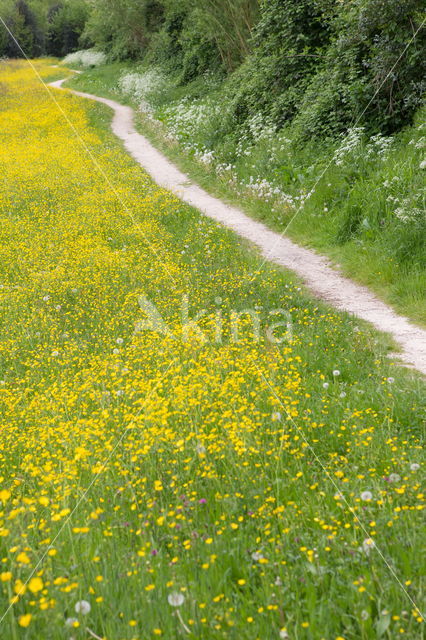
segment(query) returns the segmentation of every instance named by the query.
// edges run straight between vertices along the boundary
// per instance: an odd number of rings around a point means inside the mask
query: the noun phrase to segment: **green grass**
[[[155,118],[163,121],[161,125],[140,112],[136,119],[138,129],[194,180],[210,192],[239,207],[277,231],[283,231],[300,243],[328,255],[347,276],[369,286],[380,297],[402,313],[422,324],[426,324],[426,265],[424,198],[424,170],[418,168],[423,157],[421,148],[422,130],[417,126],[399,134],[388,157],[384,159],[377,155],[367,158],[367,142],[362,140],[354,153],[348,155],[341,167],[330,160],[339,143],[313,144],[303,149],[288,144],[271,159],[271,143],[279,147],[283,137],[291,136],[291,130],[251,146],[247,143],[250,153],[248,157],[236,154],[237,141],[233,135],[217,135],[218,121],[207,122],[200,132],[187,142],[190,148],[211,146],[220,162],[233,163],[235,179],[217,174],[215,167],[202,164],[194,157],[194,152],[186,150],[168,137],[167,109],[186,96],[190,104],[198,103],[210,95],[226,108],[226,101],[216,80],[206,83],[199,79],[187,87],[175,87],[172,81],[166,89],[153,95]],[[71,86],[116,99],[137,108],[135,101],[118,90],[118,81],[123,73],[139,69],[133,65],[116,63],[86,72],[70,82]],[[243,186],[252,177],[268,180],[292,196],[309,191],[314,184],[315,192],[293,219],[297,208],[284,206],[272,198],[266,201],[254,195]],[[394,210],[404,199],[407,210],[418,212],[412,221],[405,224],[395,217]],[[418,121],[420,127],[424,113],[420,111]],[[390,183],[397,176],[399,183]],[[421,145],[416,149],[412,141]],[[391,188],[382,186],[387,181]]]

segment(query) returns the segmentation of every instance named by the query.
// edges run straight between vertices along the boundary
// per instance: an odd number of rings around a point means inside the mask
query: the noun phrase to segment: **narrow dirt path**
[[[71,90],[75,95],[103,103],[113,110],[112,130],[124,143],[125,148],[151,176],[157,184],[169,190],[185,202],[197,208],[204,214],[236,232],[240,236],[250,241],[259,248],[266,259],[293,271],[301,277],[308,288],[318,297],[340,310],[348,312],[369,322],[381,331],[391,334],[403,351],[396,355],[407,365],[415,368],[426,375],[426,331],[413,324],[406,318],[398,314],[374,295],[368,289],[349,280],[333,268],[328,260],[311,250],[298,246],[286,237],[272,231],[263,224],[251,218],[238,209],[222,202],[194,184],[164,156],[152,146],[148,140],[136,131],[133,119],[134,113],[132,108],[120,104],[112,100],[76,91]],[[61,88],[64,79],[51,83],[52,87]]]

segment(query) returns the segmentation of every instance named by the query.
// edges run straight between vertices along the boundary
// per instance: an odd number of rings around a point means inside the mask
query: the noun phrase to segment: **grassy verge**
[[[356,134],[342,142],[296,148],[290,142],[291,132],[265,134],[242,133],[240,140],[232,136],[222,139],[217,132],[220,128],[220,104],[224,101],[219,84],[201,79],[186,87],[177,87],[160,80],[149,96],[153,105],[152,117],[139,112],[137,123],[140,131],[196,181],[209,191],[238,206],[276,230],[285,232],[299,242],[326,254],[350,277],[368,286],[399,311],[425,326],[426,322],[425,260],[424,171],[419,167],[423,158],[422,112],[419,113],[418,124],[399,135],[396,140],[367,141]],[[88,71],[71,81],[71,86],[114,98],[138,108],[137,92],[120,87],[120,77],[138,71],[135,66],[116,63]],[[306,196],[314,187],[314,192],[301,208],[297,198]],[[188,120],[198,121],[200,112],[202,124],[188,124]],[[218,113],[212,110],[212,103],[219,105]]]
[[[59,91],[55,97],[75,127],[74,131],[24,63],[0,64],[2,95],[0,119],[4,140],[0,156],[9,179],[1,185],[0,336],[0,519],[2,620],[4,637],[25,639],[102,637],[107,639],[190,638],[245,640],[274,638],[367,640],[378,637],[422,638],[421,601],[421,454],[424,384],[415,374],[392,365],[386,357],[387,339],[311,298],[290,274],[267,264],[258,275],[261,259],[242,242],[151,182],[110,134],[110,110]],[[87,145],[98,163],[96,168],[87,153]],[[38,62],[45,78],[51,71]]]

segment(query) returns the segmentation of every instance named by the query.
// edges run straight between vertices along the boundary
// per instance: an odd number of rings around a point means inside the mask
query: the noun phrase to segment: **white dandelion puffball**
[[[395,380],[393,377],[389,377],[388,376],[387,381],[389,384],[393,384]]]
[[[185,599],[183,594],[178,592],[173,592],[168,595],[168,601],[171,606],[175,607],[179,607],[183,604]]]
[[[338,376],[340,375],[340,371],[338,369],[334,369],[336,370],[333,370],[333,376],[337,377]]]
[[[271,418],[273,421],[277,421],[281,420],[281,413],[279,412],[274,412],[273,414],[272,412]]]
[[[400,479],[401,479],[399,475],[395,473],[391,473],[389,477],[389,481],[392,483],[396,483],[400,481]]]
[[[123,338],[119,337],[116,339],[116,343],[120,345],[123,344],[124,341]]]
[[[416,471],[419,470],[420,466],[420,464],[416,463],[412,463],[410,466],[410,470],[412,471]]]
[[[65,622],[65,626],[69,627],[73,627],[75,623],[79,622],[78,621],[77,618],[69,617],[68,617]]]
[[[256,562],[257,562],[263,559],[264,556],[263,555],[261,552],[253,552],[251,555],[252,559]]]
[[[324,389],[328,389],[329,388],[329,384],[328,382],[324,382],[326,383],[322,383],[324,384],[322,385]]]
[[[83,615],[87,615],[90,611],[91,610],[91,606],[89,602],[85,600],[81,600],[76,603],[75,608],[76,613]]]
[[[365,491],[361,493],[361,499],[364,501],[368,501],[372,500],[372,493],[369,491]]]
[[[363,551],[368,555],[373,548],[375,547],[375,543],[373,539],[372,538],[369,538],[365,539],[362,545]]]

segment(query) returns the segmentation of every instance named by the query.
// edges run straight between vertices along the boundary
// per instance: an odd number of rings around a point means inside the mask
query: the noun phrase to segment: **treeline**
[[[345,129],[356,122],[370,130],[391,133],[410,121],[422,100],[426,86],[425,45],[425,28],[418,30],[425,16],[423,0],[86,0],[61,0],[53,5],[44,0],[17,0],[6,19],[29,55],[48,53],[59,56],[83,46],[93,46],[105,52],[111,60],[141,60],[158,65],[176,76],[179,83],[186,84],[208,72],[223,76],[232,110],[231,126],[243,122],[254,113],[261,113],[279,128],[291,122],[302,136],[327,137]],[[3,34],[0,50],[5,55],[19,55],[13,42]]]
[[[9,29],[0,24],[0,57],[18,58],[23,56],[22,50],[30,59],[46,55],[61,57],[80,48],[87,45],[82,36],[89,14],[90,7],[85,0],[57,0],[53,1],[43,0],[17,0],[13,3],[9,0],[0,0],[0,16]]]

